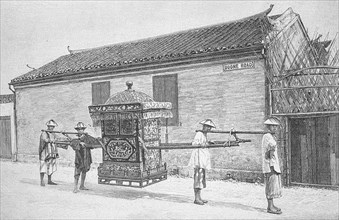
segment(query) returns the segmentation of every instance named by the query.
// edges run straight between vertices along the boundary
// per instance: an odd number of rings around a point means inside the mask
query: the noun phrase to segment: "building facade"
[[[268,17],[271,8],[261,13],[236,21],[185,31],[137,41],[77,51],[69,50],[70,54],[61,57],[39,68],[12,80],[10,84],[15,90],[16,104],[17,154],[19,160],[38,160],[38,145],[40,130],[45,128],[45,122],[52,118],[60,125],[55,129],[71,131],[79,120],[88,125],[87,131],[96,137],[101,135],[99,125],[91,121],[87,106],[102,104],[112,95],[126,89],[125,81],[133,81],[133,89],[153,96],[155,101],[172,102],[174,118],[162,122],[162,142],[175,143],[192,141],[196,130],[200,128],[199,121],[208,118],[213,120],[219,130],[228,130],[232,128],[239,130],[263,130],[263,122],[270,113],[270,91],[266,53],[268,44],[264,43],[271,30],[272,21],[281,16]],[[247,135],[242,137],[253,141],[236,147],[211,150],[212,158],[212,169],[209,173],[209,178],[227,179],[233,178],[245,181],[257,181],[261,176],[261,135]],[[173,173],[178,172],[184,175],[191,175],[187,166],[191,150],[171,150],[163,152],[163,159]],[[73,164],[74,152],[70,150],[60,150],[60,163]],[[229,140],[229,135],[209,134],[211,140]],[[283,147],[281,153],[283,171],[287,176],[286,153]],[[93,150],[94,162],[101,162],[101,150]]]

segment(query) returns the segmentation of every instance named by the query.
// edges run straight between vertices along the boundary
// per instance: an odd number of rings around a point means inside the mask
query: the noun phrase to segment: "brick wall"
[[[238,130],[262,130],[265,108],[264,70],[262,62],[256,62],[255,69],[238,70],[223,72],[222,65],[217,65],[209,67],[192,69],[179,74],[178,76],[179,90],[179,122],[182,126],[169,128],[169,142],[190,142],[194,137],[196,129],[203,127],[197,123],[206,118],[211,118],[215,123],[218,130],[228,130],[233,127]],[[258,176],[261,170],[261,135],[239,135],[240,138],[252,139],[251,143],[242,144],[240,147],[236,147],[223,149],[211,149],[212,163],[212,168],[216,168],[208,175],[221,179],[226,178],[227,173],[233,175],[233,170],[243,170],[258,171],[256,176]],[[182,170],[182,174],[186,175],[185,167],[188,163],[191,154],[191,150],[176,150],[163,153],[163,158],[169,162],[169,166],[174,165],[178,166]],[[214,140],[228,140],[229,136],[225,135],[209,134],[209,139]],[[162,135],[164,140],[165,129],[163,129]],[[247,178],[238,178],[243,180],[257,177]],[[216,169],[221,169],[216,173]]]
[[[238,130],[261,130],[264,117],[265,104],[264,73],[262,61],[256,61],[254,69],[248,69],[223,72],[222,63],[172,71],[167,71],[155,74],[178,74],[179,106],[179,127],[169,127],[169,142],[191,142],[195,134],[195,130],[202,127],[197,123],[206,118],[210,118],[215,122],[217,129],[228,130],[233,126]],[[100,136],[100,128],[89,127],[92,123],[88,111],[88,106],[92,104],[91,83],[111,80],[111,95],[126,89],[125,81],[130,80],[134,82],[133,89],[143,92],[152,96],[152,77],[155,73],[120,77],[113,77],[109,79],[78,82],[69,82],[61,84],[27,88],[17,88],[18,145],[18,153],[22,155],[37,155],[40,130],[45,128],[45,122],[52,118],[60,125],[55,130],[74,131],[75,124],[79,121],[83,121],[88,127],[87,131],[95,136]],[[239,138],[253,139],[251,143],[244,144],[239,147],[211,150],[212,158],[212,167],[218,169],[224,169],[260,171],[260,145],[261,135],[243,136]],[[163,157],[169,167],[186,167],[192,150],[176,150],[167,152],[163,151]],[[64,150],[60,149],[60,161],[71,164],[75,156],[72,149]],[[211,140],[227,140],[229,135],[223,135],[209,134]],[[96,163],[101,161],[101,150],[93,150],[93,159]],[[165,128],[162,128],[162,141],[165,142]]]

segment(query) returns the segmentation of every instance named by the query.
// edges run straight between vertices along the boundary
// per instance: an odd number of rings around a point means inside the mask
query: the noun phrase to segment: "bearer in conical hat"
[[[85,124],[79,121],[75,127],[75,130],[77,130],[78,134],[77,133],[78,138],[73,140],[72,139],[71,146],[75,152],[75,161],[74,184],[74,188],[73,192],[76,193],[78,192],[78,184],[80,176],[81,174],[81,181],[79,189],[82,190],[88,190],[84,185],[86,177],[86,173],[90,170],[90,168],[92,161],[91,153],[91,149],[95,148],[99,148],[103,146],[99,138],[95,138],[91,136],[84,132],[86,128]]]
[[[40,138],[39,149],[40,171],[40,184],[41,186],[45,186],[44,179],[44,175],[47,174],[48,176],[48,182],[46,182],[50,185],[56,185],[56,183],[52,182],[52,174],[57,170],[56,159],[57,158],[59,157],[57,149],[55,145],[56,136],[55,133],[50,133],[45,131],[41,133]],[[47,122],[46,123],[47,127],[47,131],[53,131],[53,130],[57,125],[57,123],[52,119]]]
[[[280,124],[280,120],[274,117],[269,117],[264,123],[267,128],[268,132],[263,136],[262,143],[262,167],[265,179],[265,192],[268,204],[267,211],[268,213],[277,214],[282,214],[281,209],[275,206],[272,199],[281,197],[281,172],[279,164],[278,151],[278,147],[276,137],[276,135],[272,135],[272,133],[276,133]]]
[[[195,196],[194,204],[203,205],[208,201],[201,199],[201,190],[206,187],[206,170],[211,169],[210,154],[208,148],[199,148],[193,150],[190,159],[189,164],[194,170],[194,183],[193,185]],[[213,123],[211,119],[207,119],[200,122],[203,125],[202,132],[197,132],[191,145],[200,146],[205,146],[209,144],[207,137],[207,132],[216,127],[214,123]]]

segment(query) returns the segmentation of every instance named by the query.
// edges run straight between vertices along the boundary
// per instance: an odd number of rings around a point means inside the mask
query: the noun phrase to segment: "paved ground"
[[[282,208],[283,214],[278,216],[266,213],[266,203],[263,186],[254,184],[218,181],[208,181],[208,187],[202,193],[203,197],[209,200],[208,205],[200,206],[193,204],[192,179],[169,177],[166,181],[155,184],[142,189],[116,186],[102,185],[97,184],[97,173],[95,168],[88,173],[87,186],[91,191],[82,191],[77,194],[72,193],[73,167],[58,167],[58,171],[53,176],[57,186],[48,185],[44,187],[39,187],[39,177],[38,164],[13,162],[1,160],[1,219],[338,219],[338,191],[321,189],[303,188],[284,188],[283,197],[276,200],[276,204]]]

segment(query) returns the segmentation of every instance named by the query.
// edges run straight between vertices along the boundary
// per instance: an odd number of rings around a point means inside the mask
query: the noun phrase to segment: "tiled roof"
[[[6,94],[4,95],[0,95],[0,104],[3,104],[10,103],[14,102],[14,94]]]
[[[31,71],[12,80],[12,84],[30,81],[38,80],[42,78],[51,78],[51,77],[76,73],[80,75],[83,70],[113,68],[119,66],[141,63],[150,64],[157,61],[180,59],[182,57],[195,57],[201,54],[220,52],[248,48],[261,45],[265,34],[264,27],[269,24],[266,16],[272,8],[256,15],[239,20],[211,26],[199,28],[131,42],[110,45],[91,49],[75,51],[70,54],[62,56],[51,62],[37,69]]]

